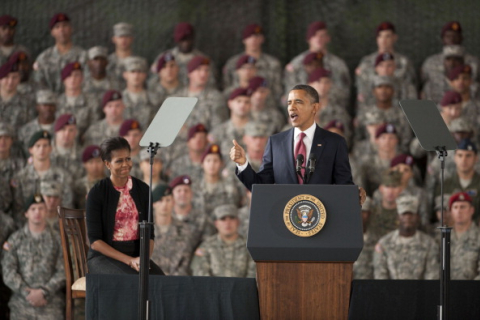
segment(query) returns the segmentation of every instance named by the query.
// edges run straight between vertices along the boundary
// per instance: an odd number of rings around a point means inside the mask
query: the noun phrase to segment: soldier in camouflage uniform
[[[3,244],[2,270],[4,283],[12,290],[13,294],[9,302],[9,307],[11,311],[11,319],[64,319],[65,294],[63,290],[65,283],[65,273],[61,243],[58,233],[54,232],[46,221],[46,206],[41,195],[30,196],[25,205],[25,215],[28,221],[24,226],[9,237],[8,241]]]
[[[127,119],[121,124],[119,131],[119,135],[127,140],[130,146],[131,151],[130,155],[132,162],[132,168],[130,174],[140,180],[143,176],[140,166],[141,159],[140,156],[141,148],[139,144],[143,134],[142,128],[140,124],[137,120],[133,119]]]
[[[86,174],[82,178],[75,180],[72,188],[74,196],[74,207],[78,209],[85,209],[86,199],[88,193],[93,186],[99,181],[106,177],[105,173],[103,161],[101,160],[100,153],[100,147],[96,145],[89,145],[83,150],[82,157],[82,161]]]
[[[334,91],[338,91],[339,103],[342,105],[346,105],[350,96],[350,86],[351,82],[348,67],[344,61],[327,50],[327,46],[330,41],[330,37],[325,22],[317,21],[310,24],[307,31],[306,38],[310,49],[298,55],[286,65],[284,76],[284,88],[285,92],[289,92],[294,85],[307,82],[308,75],[303,67],[302,63],[306,55],[312,52],[319,52],[323,53],[323,68],[331,71],[333,76],[332,80],[334,88]]]
[[[355,160],[364,157],[369,154],[375,153],[377,149],[375,142],[375,134],[378,128],[383,125],[386,121],[383,112],[377,109],[372,109],[364,114],[362,121],[364,126],[363,131],[357,126],[355,129],[355,133],[354,138],[355,142],[353,146],[351,158]]]
[[[449,201],[449,205],[453,222],[453,228],[451,232],[451,237],[450,252],[451,256],[450,263],[450,272],[452,280],[480,280],[480,228],[474,223],[472,218],[474,214],[475,209],[472,204],[472,199],[467,192],[461,192],[452,195]]]
[[[90,125],[99,120],[101,117],[98,98],[91,94],[87,94],[82,91],[82,85],[84,77],[82,68],[79,62],[73,62],[68,64],[62,69],[61,78],[65,88],[65,91],[58,97],[57,110],[56,114],[58,118],[61,114],[72,114],[76,117],[77,127],[79,132],[79,136],[83,135]]]
[[[376,239],[369,230],[368,227],[369,220],[372,210],[372,202],[371,198],[367,197],[363,205],[361,210],[363,230],[363,235],[364,243],[363,248],[358,258],[353,265],[353,279],[373,279],[373,256],[374,248],[376,243]]]
[[[246,242],[244,238],[238,234],[238,228],[239,224],[237,208],[233,205],[226,205],[216,207],[214,213],[215,223],[218,233],[206,239],[195,252],[191,265],[193,276],[239,277],[255,277],[255,264],[246,248]]]
[[[169,185],[172,190],[174,201],[173,218],[181,224],[190,226],[192,230],[192,237],[193,247],[195,248],[204,240],[215,232],[215,229],[211,218],[197,207],[193,205],[192,200],[193,200],[192,181],[189,176],[184,175],[173,178]]]
[[[175,58],[169,51],[160,57],[157,64],[156,69],[159,78],[152,77],[148,82],[148,87],[149,91],[153,93],[155,97],[155,104],[160,107],[166,98],[170,96],[177,96],[180,91],[184,89],[185,85],[180,82],[179,77],[179,67],[175,60]]]
[[[55,45],[47,49],[40,54],[34,64],[34,74],[36,82],[44,89],[49,89],[59,94],[63,91],[63,85],[61,79],[61,71],[68,63],[77,62],[83,65],[86,61],[87,57],[86,52],[80,47],[73,44],[72,39],[72,28],[69,17],[63,13],[56,13],[51,19],[49,23],[50,32],[55,41]]]
[[[429,280],[438,279],[439,275],[438,254],[438,247],[435,241],[429,236],[421,231],[417,230],[419,219],[417,212],[418,208],[417,198],[413,196],[402,196],[397,199],[397,205],[399,220],[400,221],[398,230],[393,231],[381,238],[375,248],[374,257],[374,275],[375,279],[381,279],[402,280],[406,279],[419,280]]]
[[[40,181],[40,192],[44,199],[46,207],[47,213],[45,218],[47,222],[54,231],[59,231],[58,206],[62,205],[61,204],[61,194],[62,196],[61,184],[59,184],[54,181]]]
[[[20,94],[28,96],[31,100],[35,100],[35,94],[38,89],[38,85],[34,82],[33,77],[31,77],[32,70],[32,63],[30,57],[26,51],[18,51],[11,55],[8,61],[12,63],[17,65],[21,76],[20,84],[18,85],[17,89]]]
[[[125,106],[123,102],[121,93],[114,90],[109,90],[104,95],[102,101],[103,112],[105,113],[105,118],[92,124],[81,138],[83,145],[91,145],[110,137],[118,136],[120,127],[124,120],[124,114]]]
[[[15,53],[20,51],[27,52],[27,48],[22,45],[14,43],[14,39],[16,28],[18,21],[16,18],[9,15],[2,15],[0,18],[0,65],[4,64]]]
[[[17,228],[16,224],[11,216],[1,211],[0,212],[0,243],[2,246],[8,238]],[[7,305],[11,295],[11,291],[5,285],[3,281],[2,272],[0,268],[0,318],[7,319],[8,309]],[[4,183],[1,177],[0,182]]]
[[[36,109],[38,116],[34,119],[21,127],[18,132],[18,140],[22,145],[28,153],[27,145],[30,138],[34,133],[38,131],[43,130],[49,131],[53,136],[54,132],[54,128],[56,111],[57,99],[56,94],[49,90],[39,90],[36,94]]]
[[[124,89],[126,85],[125,80],[123,77],[123,72],[125,71],[124,62],[127,57],[133,56],[132,49],[132,44],[134,39],[133,28],[132,24],[121,22],[113,25],[113,34],[112,41],[115,46],[115,51],[108,56],[107,73],[108,74],[115,77],[120,87],[120,91]]]
[[[462,98],[462,116],[469,121],[472,126],[480,125],[480,101],[475,97],[476,91],[478,91],[479,84],[473,82],[472,77],[472,68],[468,65],[462,65],[455,68],[449,73],[448,77],[449,85],[452,90],[457,92],[461,94]],[[477,132],[478,135],[478,129]]]
[[[108,52],[106,47],[96,46],[88,49],[88,59],[87,63],[88,69],[86,73],[83,85],[83,92],[95,95],[100,102],[104,93],[109,90],[119,90],[121,89],[119,81],[115,75],[107,73],[108,60]]]
[[[190,263],[193,252],[192,231],[190,226],[179,222],[173,219],[172,215],[174,202],[170,187],[166,185],[159,185],[153,191],[152,198],[154,214],[155,230],[155,240],[154,249],[150,258],[168,275],[172,275],[185,276],[190,275]]]
[[[162,175],[163,166],[162,157],[162,153],[158,150],[153,160],[152,173],[152,189],[155,189],[157,186],[166,184],[166,182],[162,180],[163,176]],[[139,166],[141,171],[141,177],[140,175],[141,180],[147,184],[150,184],[150,153],[147,148],[143,148],[140,152],[139,156],[140,160]]]
[[[236,86],[231,86],[224,89],[223,92],[225,99],[228,99],[229,95],[237,88],[248,88],[251,79],[255,77],[257,73],[256,63],[256,59],[254,57],[247,55],[242,55],[236,62],[235,68],[235,72],[239,81],[237,81],[238,85]]]
[[[245,51],[234,56],[228,59],[223,68],[223,87],[226,88],[231,87],[235,88],[240,86],[238,79],[235,72],[235,64],[242,55],[247,55],[253,57],[256,61],[255,65],[257,70],[257,75],[263,77],[266,81],[271,92],[276,101],[278,101],[283,92],[282,81],[282,69],[280,61],[277,58],[262,51],[262,46],[265,40],[265,36],[262,27],[257,24],[250,24],[245,27],[242,34],[242,41],[244,45]]]

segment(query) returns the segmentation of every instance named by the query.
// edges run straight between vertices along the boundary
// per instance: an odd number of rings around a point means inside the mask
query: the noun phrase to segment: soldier
[[[104,93],[109,90],[120,90],[120,83],[115,75],[107,73],[108,59],[108,53],[107,48],[100,46],[96,46],[88,49],[88,58],[87,62],[88,70],[85,77],[83,85],[83,91],[86,93],[95,95],[100,102]]]
[[[204,212],[213,219],[213,210],[218,206],[224,204],[232,204],[240,208],[242,198],[238,191],[234,182],[231,178],[223,178],[221,172],[224,166],[220,145],[212,144],[207,148],[202,156],[202,162],[203,176],[201,180],[197,182],[194,182],[194,203]]]
[[[235,88],[241,86],[235,73],[235,64],[242,55],[247,55],[253,57],[256,61],[257,74],[265,79],[272,94],[275,97],[280,97],[283,91],[282,86],[282,74],[281,63],[277,58],[262,51],[262,46],[265,40],[265,36],[262,27],[257,24],[250,24],[245,27],[242,33],[242,41],[245,49],[243,53],[240,53],[228,59],[223,68],[223,87],[226,88],[231,87]],[[278,98],[275,99],[277,102]]]
[[[443,199],[443,211],[442,209],[441,196],[435,197],[434,216],[431,221],[436,221],[426,226],[427,231],[434,239],[439,237],[439,227],[448,226],[453,226],[453,221],[451,217],[451,213],[449,209],[448,202],[451,196],[450,194],[444,194]],[[443,212],[443,224],[441,223],[442,219],[442,210]]]
[[[179,67],[175,60],[175,58],[169,51],[163,55],[159,58],[156,69],[159,78],[152,77],[148,82],[148,88],[151,92],[155,94],[156,101],[156,105],[161,106],[165,99],[170,96],[174,96],[178,94],[185,86],[180,82],[179,77]]]
[[[453,222],[453,227],[451,233],[450,262],[451,280],[480,280],[480,231],[477,225],[475,225],[472,218],[474,214],[475,209],[472,204],[472,199],[467,192],[460,192],[452,195],[449,201],[449,205]]]
[[[17,228],[14,221],[12,217],[5,213],[0,210],[0,243],[3,244],[8,238]],[[7,305],[11,295],[11,290],[6,287],[3,281],[2,271],[0,269],[0,318],[7,319],[8,309]],[[3,183],[2,179],[1,177],[0,180]]]
[[[192,186],[192,181],[189,176],[184,175],[173,178],[169,185],[172,190],[174,201],[173,218],[182,224],[190,226],[192,230],[192,237],[193,247],[196,248],[200,242],[204,240],[215,232],[213,224],[209,216],[208,216],[196,206],[192,206],[193,195]]]
[[[245,148],[247,158],[252,167],[255,171],[259,171],[262,161],[263,155],[268,139],[272,133],[264,123],[255,121],[249,121],[245,126],[245,132],[242,141],[246,147]],[[230,172],[236,172],[234,170]]]
[[[250,97],[251,93],[249,89],[237,88],[230,95],[228,101],[228,107],[230,110],[230,119],[218,126],[211,131],[211,140],[218,143],[224,152],[222,155],[227,158],[229,157],[229,152],[232,140],[236,140],[242,143],[243,138],[245,131],[245,126],[250,120],[250,114],[251,104]]]
[[[174,41],[176,46],[166,51],[171,53],[174,57],[179,67],[179,75],[180,81],[183,85],[187,85],[189,82],[189,75],[190,71],[188,65],[194,57],[200,56],[209,60],[209,72],[206,80],[209,87],[216,87],[216,69],[209,57],[199,50],[194,47],[195,33],[194,27],[188,22],[180,22],[175,26],[174,33]],[[160,57],[166,52],[161,52],[155,59],[150,69],[152,77],[156,78],[159,74],[155,71]]]
[[[67,64],[62,70],[61,75],[61,79],[65,89],[64,93],[61,94],[58,99],[57,110],[57,117],[63,114],[73,114],[76,118],[79,136],[83,135],[90,125],[99,120],[100,120],[101,116],[99,108],[99,103],[97,99],[94,95],[84,93],[82,90],[82,85],[84,77],[82,67],[79,62],[73,62]]]
[[[158,185],[153,191],[152,198],[154,214],[155,230],[155,243],[151,258],[167,275],[187,276],[191,274],[189,269],[191,259],[193,252],[192,231],[190,226],[186,224],[181,224],[172,217],[174,202],[170,187],[166,185]]]
[[[200,181],[203,175],[203,170],[201,166],[201,162],[202,156],[208,144],[208,140],[207,137],[208,131],[203,124],[196,124],[190,128],[188,132],[187,143],[188,153],[173,161],[170,168],[170,176],[175,177],[182,175],[188,175],[195,181]]]
[[[357,125],[356,130],[354,137],[356,140],[353,146],[351,159],[359,159],[365,156],[365,154],[370,154],[376,152],[375,135],[378,128],[383,125],[386,121],[384,114],[378,109],[373,109],[368,111],[363,115],[362,122],[365,127],[361,128]],[[362,132],[361,129],[366,129]]]
[[[152,189],[154,189],[158,186],[166,183],[161,179],[163,164],[161,157],[161,154],[158,149],[157,152],[153,159],[152,174]],[[140,151],[140,161],[139,166],[140,168],[142,181],[146,183],[146,184],[150,184],[150,153],[146,147]]]
[[[120,127],[124,120],[124,114],[125,106],[122,100],[122,96],[120,92],[113,90],[109,90],[104,95],[102,101],[102,105],[105,118],[91,125],[82,137],[83,145],[88,145],[97,143],[109,137],[119,136],[118,135]]]
[[[24,227],[13,233],[3,245],[2,271],[5,284],[12,290],[13,294],[9,302],[10,314],[11,319],[64,319],[65,294],[63,290],[65,283],[65,271],[61,243],[58,233],[54,232],[47,222],[46,217],[47,212],[43,197],[39,195],[29,197],[25,204],[25,215],[27,222]]]
[[[7,62],[0,67],[0,120],[8,123],[14,126],[15,129],[19,129],[24,124],[35,118],[31,97],[19,93],[17,89],[21,79],[21,76],[18,68],[18,64]]]
[[[51,162],[50,157],[52,150],[51,142],[52,138],[48,131],[38,131],[32,135],[28,145],[32,161],[15,175],[11,183],[14,191],[14,195],[20,203],[24,203],[28,200],[28,195],[34,194],[40,192],[40,181],[52,181],[61,185],[62,195],[62,206],[68,207],[72,207],[71,177],[62,167],[54,166]]]
[[[202,56],[196,56],[189,61],[187,69],[188,71],[188,87],[179,91],[178,96],[195,97],[199,99],[194,110],[192,112],[186,122],[187,128],[192,126],[198,123],[202,123],[210,130],[217,127],[222,122],[227,119],[227,111],[224,105],[224,98],[218,90],[211,88],[207,86],[210,72],[211,63],[209,59]],[[186,137],[186,132],[184,132],[182,136]]]
[[[36,94],[36,109],[38,116],[37,118],[29,122],[21,127],[18,132],[18,139],[28,153],[27,147],[28,142],[33,133],[41,130],[45,130],[53,135],[54,133],[55,116],[56,112],[57,100],[56,94],[49,90],[39,90]]]
[[[24,46],[14,43],[14,39],[16,28],[18,21],[16,18],[9,15],[2,15],[0,18],[0,65],[4,64],[12,55],[19,51],[27,52],[27,50]]]
[[[449,73],[448,77],[448,81],[451,89],[461,94],[462,98],[462,115],[474,126],[480,123],[480,102],[475,96],[476,92],[474,91],[478,90],[478,83],[473,83],[472,78],[472,68],[468,65],[462,65],[455,68]]]
[[[153,94],[145,89],[145,82],[147,74],[147,63],[145,59],[138,57],[128,57],[125,61],[125,70],[123,74],[126,83],[126,87],[122,94],[125,107],[125,112],[124,114],[125,118],[134,118],[138,120],[142,127],[147,128],[160,106],[155,104],[156,100]]]
[[[130,175],[140,179],[143,175],[140,167],[141,157],[140,159],[141,148],[139,144],[143,134],[142,128],[140,124],[137,120],[133,119],[128,119],[124,121],[120,127],[119,135],[127,140],[130,146],[131,150],[130,156],[132,161],[133,166]]]
[[[374,249],[376,242],[375,237],[371,233],[368,228],[369,219],[371,215],[372,211],[372,202],[371,198],[367,197],[361,209],[363,232],[364,245],[362,250],[358,258],[353,265],[353,279],[373,279],[373,255]]]
[[[17,89],[20,94],[28,96],[31,100],[35,100],[35,94],[38,89],[38,85],[36,84],[31,76],[32,70],[32,64],[31,59],[27,52],[23,51],[17,51],[11,55],[8,61],[9,62],[17,65],[21,76],[20,82]]]
[[[83,65],[86,61],[86,52],[80,47],[73,44],[72,39],[72,33],[73,29],[70,22],[70,18],[64,13],[56,13],[50,20],[49,24],[50,32],[55,41],[55,45],[47,49],[40,54],[34,64],[35,76],[36,82],[42,87],[53,91],[59,94],[63,91],[63,87],[61,79],[61,71],[68,63],[77,62]]]
[[[61,204],[61,198],[62,190],[60,189],[61,185],[53,181],[41,181],[40,186],[40,191],[44,199],[47,213],[45,218],[47,222],[54,231],[59,231],[58,212],[58,208]]]
[[[231,86],[224,89],[223,94],[227,100],[229,96],[236,88],[248,88],[250,80],[257,75],[256,60],[254,57],[247,55],[240,56],[235,65],[235,73],[238,80],[235,82],[239,84],[236,86]]]
[[[75,180],[73,185],[74,201],[74,207],[78,209],[85,209],[86,199],[88,193],[93,186],[99,181],[106,177],[105,176],[104,164],[100,156],[100,147],[96,145],[89,145],[83,150],[82,157],[82,163],[86,173],[82,178]]]
[[[348,68],[344,61],[327,50],[327,46],[331,39],[325,23],[321,21],[316,21],[309,25],[306,36],[306,40],[310,49],[296,56],[285,68],[284,78],[285,90],[287,92],[295,85],[299,83],[307,83],[307,74],[302,66],[302,62],[306,55],[312,52],[323,54],[323,68],[331,71],[333,76],[332,80],[334,89],[338,90],[339,102],[342,105],[346,105],[350,95],[350,76]]]
[[[429,280],[438,279],[439,275],[438,255],[438,247],[434,240],[429,236],[421,231],[417,230],[419,219],[417,212],[418,204],[417,199],[413,196],[403,196],[397,199],[397,205],[399,222],[399,226],[398,230],[393,231],[381,238],[375,247],[374,258],[374,275],[375,279],[381,279],[402,280],[406,279],[419,280]]]
[[[284,114],[279,109],[276,104],[275,100],[272,96],[272,93],[268,86],[267,80],[261,77],[256,76],[249,81],[248,89],[251,90],[251,110],[250,115],[252,120],[265,123],[268,127],[271,133],[275,133],[280,132],[286,123]]]
[[[134,39],[133,30],[133,26],[130,24],[121,22],[113,25],[113,32],[112,41],[115,46],[115,51],[108,56],[107,74],[114,76],[119,84],[120,90],[124,89],[126,85],[125,81],[123,77],[123,72],[125,71],[124,62],[127,57],[133,56],[132,48],[132,44]]]
[[[237,207],[228,204],[216,207],[214,212],[215,224],[218,234],[210,237],[205,240],[195,252],[191,265],[193,276],[239,277],[255,277],[255,264],[246,248],[246,243],[243,237],[238,234],[238,228],[239,224]]]

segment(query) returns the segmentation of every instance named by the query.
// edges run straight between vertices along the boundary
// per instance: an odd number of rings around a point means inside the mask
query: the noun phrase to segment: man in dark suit
[[[319,96],[315,89],[307,85],[296,85],[290,92],[288,96],[288,112],[293,128],[270,137],[265,149],[261,168],[258,173],[253,170],[247,160],[245,150],[234,140],[230,155],[231,160],[237,164],[237,176],[250,191],[253,184],[303,184],[304,169],[301,174],[296,173],[296,161],[298,154],[302,154],[306,163],[313,153],[316,159],[315,169],[308,182],[310,184],[353,184],[346,142],[343,137],[325,130],[317,126],[315,122],[315,116],[319,108]],[[363,204],[364,196],[364,190],[360,187],[360,197]]]

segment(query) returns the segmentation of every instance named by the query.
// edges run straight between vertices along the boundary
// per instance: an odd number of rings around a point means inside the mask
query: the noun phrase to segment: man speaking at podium
[[[245,151],[234,139],[229,158],[237,164],[236,174],[247,189],[251,190],[253,184],[327,184],[350,185],[354,184],[352,178],[346,141],[343,137],[318,127],[315,122],[315,116],[319,108],[319,95],[315,89],[307,85],[296,85],[288,94],[288,112],[293,128],[270,137],[265,148],[262,163],[259,172],[255,172],[247,161]],[[365,197],[364,188],[359,188],[361,204]]]

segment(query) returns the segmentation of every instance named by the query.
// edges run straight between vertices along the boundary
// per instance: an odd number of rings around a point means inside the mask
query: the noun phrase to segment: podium
[[[347,319],[348,313],[353,263],[358,257],[363,247],[363,235],[358,192],[358,188],[353,185],[254,185],[253,188],[247,248],[257,265],[257,281],[261,319]]]

